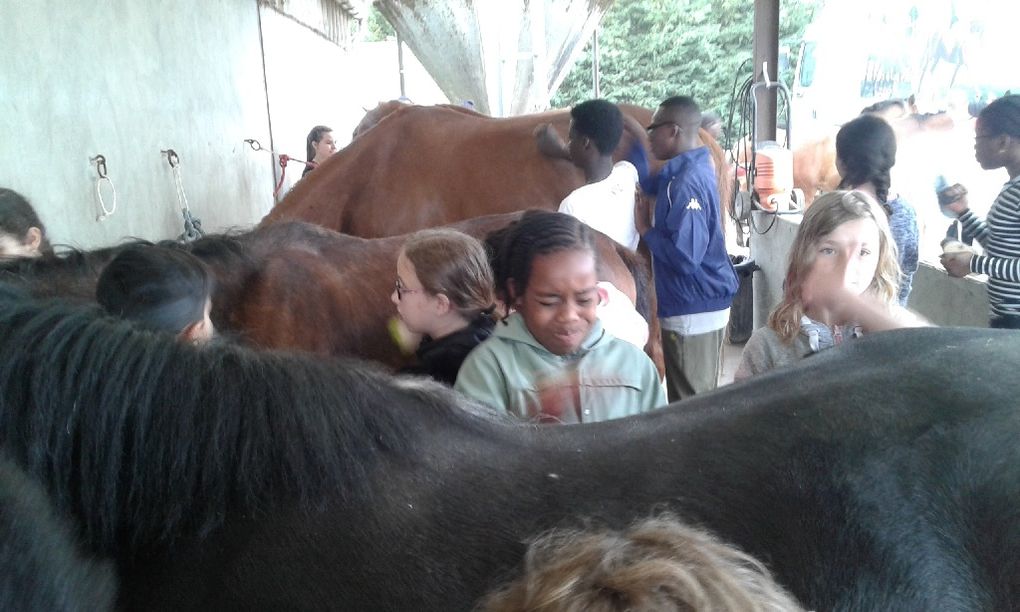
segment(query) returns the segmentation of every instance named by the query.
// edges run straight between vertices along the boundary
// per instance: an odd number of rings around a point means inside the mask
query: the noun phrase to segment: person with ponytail
[[[302,173],[302,178],[335,153],[337,149],[331,128],[323,125],[316,125],[309,133],[306,138],[306,160],[309,162]]]
[[[890,172],[895,163],[897,147],[895,134],[891,126],[877,115],[863,114],[843,125],[836,136],[836,167],[842,179],[838,189],[862,191],[875,199],[887,212],[890,231],[896,248],[896,254],[901,273],[897,298],[900,305],[906,306],[912,286],[912,279],[918,268],[918,227],[916,213],[912,205],[897,194],[891,192]]]

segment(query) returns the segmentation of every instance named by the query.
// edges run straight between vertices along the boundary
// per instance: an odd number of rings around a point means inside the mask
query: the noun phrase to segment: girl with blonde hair
[[[689,526],[667,514],[638,522],[622,532],[603,530],[577,531],[567,529],[548,532],[531,543],[525,557],[523,576],[486,597],[476,609],[482,612],[670,612],[704,611],[721,612],[799,612],[804,608],[779,585],[761,562],[704,531]]]
[[[926,324],[923,320],[898,304],[900,272],[895,244],[891,235],[886,213],[875,199],[860,191],[835,191],[823,195],[814,201],[805,214],[791,249],[782,302],[770,313],[767,325],[755,331],[745,346],[740,364],[734,378],[738,380],[787,364],[865,333]]]

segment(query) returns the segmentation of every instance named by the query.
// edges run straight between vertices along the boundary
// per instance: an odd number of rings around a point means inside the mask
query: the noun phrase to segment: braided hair
[[[874,185],[877,198],[882,205],[886,205],[891,184],[890,170],[894,166],[897,147],[895,134],[891,126],[879,116],[864,114],[844,124],[836,135],[836,149],[837,157],[843,165],[844,175],[838,189],[852,189],[869,182]]]
[[[486,239],[486,245],[489,251],[498,295],[506,304],[512,304],[514,299],[523,295],[529,283],[533,260],[537,256],[572,250],[588,250],[597,258],[593,233],[591,229],[575,217],[561,213],[541,210],[529,210],[524,213],[520,219],[501,230],[491,233]]]

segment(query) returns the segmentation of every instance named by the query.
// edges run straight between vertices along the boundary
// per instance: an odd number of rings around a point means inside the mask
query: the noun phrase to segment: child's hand
[[[812,319],[830,325],[835,325],[847,323],[848,307],[858,296],[845,287],[843,279],[837,275],[821,273],[817,268],[812,270],[804,281],[801,288],[801,299],[806,315]]]

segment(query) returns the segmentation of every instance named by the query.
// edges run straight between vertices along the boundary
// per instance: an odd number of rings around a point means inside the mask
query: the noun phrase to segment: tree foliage
[[[753,38],[753,3],[742,0],[615,0],[601,23],[599,32],[600,96],[618,103],[629,103],[653,107],[668,96],[681,94],[693,96],[705,110],[713,110],[726,117],[735,78],[738,85],[751,75],[750,62]],[[782,47],[787,47],[795,59],[804,30],[820,2],[808,0],[782,0],[779,33]],[[593,97],[591,42],[552,99],[553,106],[565,107]],[[790,85],[792,69],[782,75]]]
[[[385,40],[396,36],[396,32],[392,26],[373,3],[369,7],[368,15],[363,26],[363,37],[366,42],[376,42]]]

